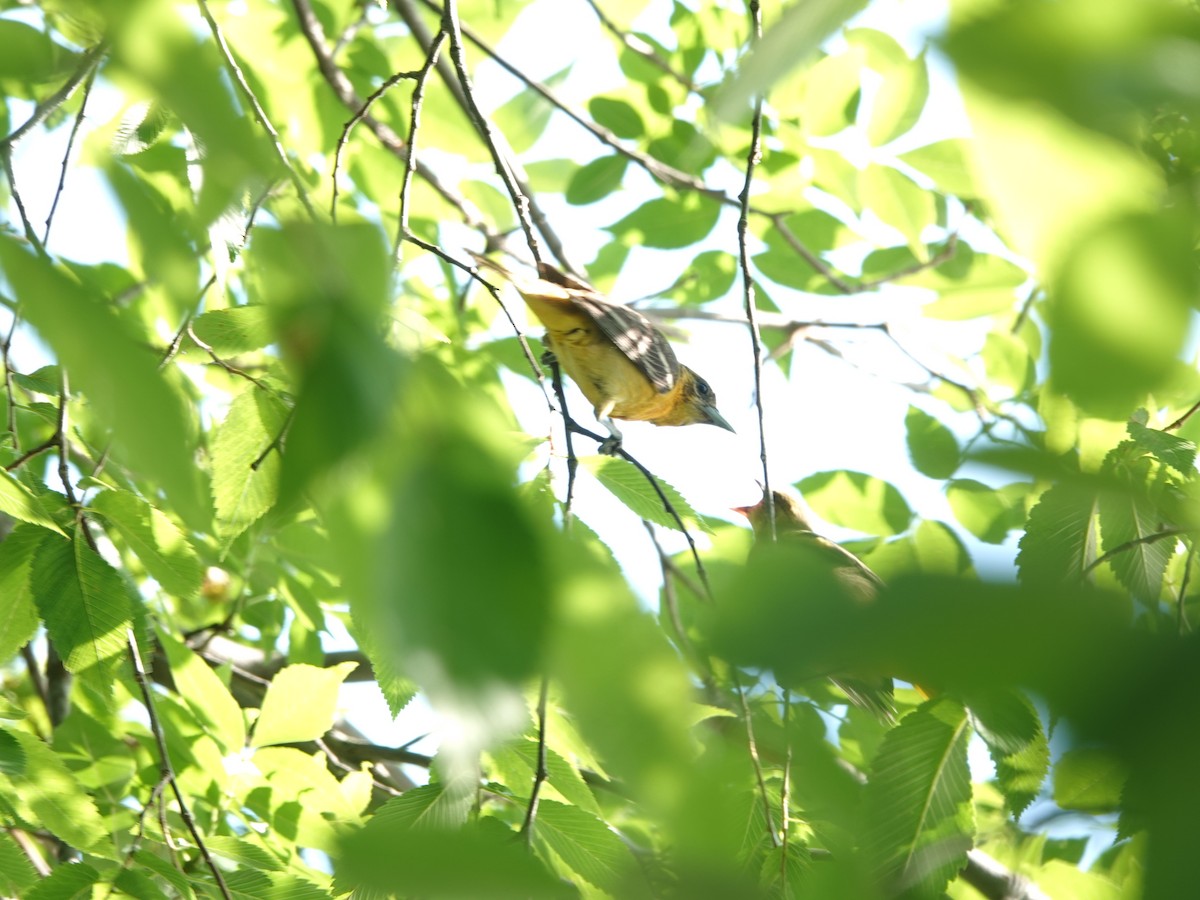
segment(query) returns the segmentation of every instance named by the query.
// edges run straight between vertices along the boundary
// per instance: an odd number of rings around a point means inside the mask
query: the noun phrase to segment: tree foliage
[[[1190,756],[1199,742],[1196,546],[1200,385],[1194,358],[1198,170],[1193,69],[1200,19],[1183,0],[956,0],[928,41],[898,34],[903,17],[853,19],[865,4],[615,0],[552,4],[472,0],[0,1],[1,302],[5,308],[0,507],[10,526],[0,548],[0,896],[57,897],[689,897],[1188,896],[1200,793]],[[872,605],[846,605],[806,557],[749,553],[749,530],[699,514],[667,464],[595,457],[574,393],[556,393],[518,310],[474,269],[467,252],[508,249],[559,264],[609,290],[624,272],[655,276],[648,316],[722,330],[721,364],[753,373],[757,400],[768,425],[792,414],[777,398],[827,356],[854,370],[856,342],[903,360],[905,471],[809,471],[795,484],[821,521],[859,533],[848,545],[890,584]],[[441,724],[435,754],[370,741],[346,716],[345,682],[372,681],[393,714],[426,703]],[[573,502],[577,481],[613,499],[625,541],[650,541],[663,567],[657,616]],[[895,722],[859,710],[827,677],[852,671],[900,679]],[[1084,840],[1047,837],[1044,819],[1065,812],[1112,845],[1083,864]],[[937,126],[953,71],[972,136]],[[779,481],[800,447],[763,442],[761,479]],[[989,753],[995,772],[984,777],[970,747]],[[941,513],[917,495],[940,485]],[[73,202],[104,188],[109,205]]]

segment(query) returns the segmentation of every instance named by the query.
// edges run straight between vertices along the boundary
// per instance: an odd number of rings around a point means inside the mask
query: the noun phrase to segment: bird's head
[[[689,368],[683,366],[679,381],[678,400],[667,414],[655,420],[656,425],[680,426],[694,424],[710,424],[734,432],[733,428],[717,410],[715,392],[703,378]]]
[[[778,490],[771,490],[777,535],[790,532],[811,531],[811,526],[808,521],[800,499],[793,494]],[[769,535],[767,499],[764,491],[764,496],[755,505],[733,508],[748,519],[757,537],[766,539]]]

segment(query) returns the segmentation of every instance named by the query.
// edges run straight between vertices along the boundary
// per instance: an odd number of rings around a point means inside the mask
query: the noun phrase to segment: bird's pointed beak
[[[736,433],[732,427],[717,410],[715,406],[707,405],[700,407],[705,415],[708,423],[726,430],[732,433]]]

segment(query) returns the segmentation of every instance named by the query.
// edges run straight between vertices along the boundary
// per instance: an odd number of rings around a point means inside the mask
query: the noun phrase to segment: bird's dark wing
[[[885,585],[879,576],[855,555],[837,543],[812,531],[795,531],[788,534],[801,540],[821,554],[836,571],[844,584],[852,593],[871,598]]]
[[[672,348],[664,336],[644,315],[629,307],[613,303],[593,292],[571,289],[572,299],[592,320],[606,337],[646,376],[658,393],[667,393],[675,386],[681,374],[682,368]]]

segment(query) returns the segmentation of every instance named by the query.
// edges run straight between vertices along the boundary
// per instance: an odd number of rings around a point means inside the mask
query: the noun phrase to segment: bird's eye
[[[698,380],[696,388],[699,395],[703,397],[708,397],[711,393],[711,389],[707,383],[702,380]]]

